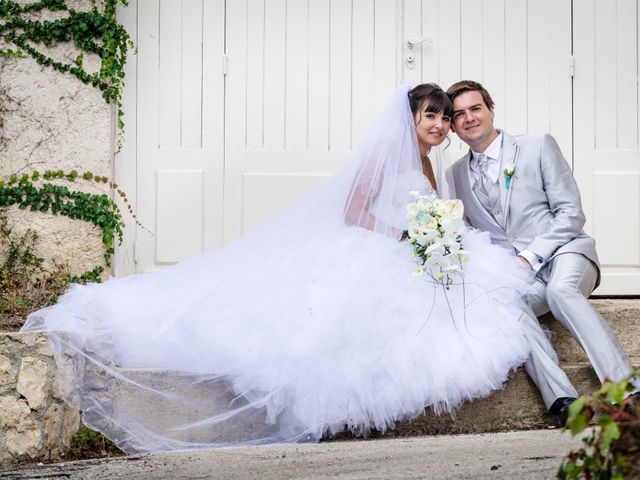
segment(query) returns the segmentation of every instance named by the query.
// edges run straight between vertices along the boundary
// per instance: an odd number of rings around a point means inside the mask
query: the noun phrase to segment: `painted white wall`
[[[153,237],[140,230],[136,231],[137,264],[131,255],[120,255],[123,273],[150,271],[232,239],[335,173],[346,161],[374,115],[401,80],[439,83],[445,88],[462,77],[481,81],[491,92],[496,104],[496,124],[513,134],[551,132],[574,167],[589,220],[588,229],[596,237],[604,268],[604,283],[597,293],[640,293],[640,157],[637,150],[638,81],[637,10],[634,0],[606,0],[574,2],[572,18],[572,0],[403,0],[181,0],[143,0],[121,11],[123,19],[135,26],[139,52],[125,91],[125,109],[136,120],[136,134],[119,160],[126,182],[131,182],[131,163],[136,165],[136,206],[144,225],[155,233]],[[630,220],[620,225],[608,213],[620,202],[624,191]],[[454,137],[449,152],[454,158],[466,150]],[[575,74],[572,78],[572,21]]]

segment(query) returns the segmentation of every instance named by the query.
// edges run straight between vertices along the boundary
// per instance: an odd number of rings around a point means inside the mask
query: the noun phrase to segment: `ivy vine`
[[[125,74],[124,69],[128,52],[134,45],[125,29],[115,20],[116,8],[119,4],[127,7],[127,0],[91,0],[91,8],[87,11],[79,11],[69,6],[67,0],[42,0],[29,3],[12,0],[0,0],[0,57],[7,59],[29,56],[41,65],[64,74],[71,74],[84,83],[100,90],[105,101],[117,107],[118,151],[122,144],[123,121],[122,94]],[[20,208],[51,213],[89,222],[101,229],[105,263],[109,266],[114,252],[114,241],[122,242],[124,224],[118,206],[108,195],[74,191],[57,180],[63,179],[73,182],[77,179],[106,184],[120,196],[138,225],[140,225],[126,196],[117,185],[104,176],[95,176],[89,171],[79,175],[77,171],[47,170],[42,173],[36,171],[18,176],[14,175],[5,181],[0,181],[0,207],[16,205]],[[47,53],[47,49],[60,44],[71,44],[80,52],[74,60],[65,62],[57,60]],[[100,70],[91,73],[85,69],[84,60],[89,55],[99,58]],[[105,268],[99,265],[77,279],[97,281]]]
[[[104,258],[107,266],[111,266],[111,259],[114,253],[114,239],[122,243],[124,225],[120,211],[117,205],[108,195],[83,192],[70,190],[67,186],[48,182],[43,180],[65,179],[72,182],[79,178],[88,181],[106,184],[116,190],[132,214],[132,208],[123,192],[105,176],[95,176],[90,172],[86,172],[80,175],[74,170],[67,173],[61,170],[54,171],[48,169],[42,174],[37,171],[19,176],[13,175],[6,181],[0,181],[0,208],[15,205],[22,209],[29,208],[33,211],[49,212],[89,222],[102,230],[102,242],[105,248]],[[89,272],[101,271],[99,266]]]
[[[116,105],[118,129],[121,133],[124,127],[121,97],[125,73],[124,68],[128,52],[134,45],[127,31],[115,20],[116,6],[120,4],[127,6],[128,0],[102,0],[102,9],[98,9],[97,0],[92,0],[92,8],[88,11],[78,11],[68,6],[65,0],[43,0],[31,3],[23,4],[13,0],[0,0],[0,37],[7,46],[0,49],[0,56],[7,58],[29,55],[39,64],[53,69],[59,72],[73,75],[83,82],[101,90],[103,99],[108,103]],[[81,52],[72,64],[58,61],[44,53],[40,47],[49,47],[64,42],[74,44]],[[99,71],[92,73],[86,71],[83,64],[84,54],[98,55],[101,65]],[[34,20],[34,13],[41,13],[46,10],[53,12],[67,12],[65,17],[52,20]],[[119,137],[118,149],[123,139]]]

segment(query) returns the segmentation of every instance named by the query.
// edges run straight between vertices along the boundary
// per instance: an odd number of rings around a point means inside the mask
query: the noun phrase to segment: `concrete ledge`
[[[640,363],[640,300],[633,299],[629,300],[615,299],[599,299],[589,301],[610,324],[625,352],[636,365]],[[541,318],[541,324],[550,330],[553,334],[552,342],[562,365],[571,365],[589,362],[587,356],[563,326],[549,314]]]
[[[437,416],[428,410],[425,415],[412,420],[399,423],[394,431],[388,432],[385,436],[391,437],[421,435],[494,432],[516,430],[541,429],[553,424],[553,419],[549,416],[536,387],[523,369],[519,369],[509,381],[505,389],[497,392],[486,398],[464,404],[456,414],[454,419],[447,415]],[[589,393],[598,388],[600,384],[595,374],[589,365],[565,367],[565,370],[580,393]]]
[[[78,413],[62,403],[57,381],[58,373],[45,334],[29,333],[0,333],[0,466],[26,461],[60,459],[69,447],[70,438],[78,426]],[[399,422],[394,430],[386,433],[387,437],[440,434],[491,432],[525,429],[545,428],[553,421],[547,414],[536,387],[521,368],[510,379],[505,389],[486,398],[465,404],[457,413],[455,420],[447,415],[439,417],[430,412],[410,421]],[[640,300],[593,300],[593,304],[611,324],[624,349],[636,366],[640,366]],[[578,390],[585,395],[598,388],[599,383],[582,350],[558,322],[548,316],[541,321],[554,333],[553,342],[562,364]],[[133,400],[125,384],[115,389],[105,389],[105,383],[99,372],[86,368],[85,375],[95,375],[91,380],[95,388],[111,398],[111,407],[116,410],[126,403],[130,408],[133,401],[139,406],[140,418],[176,415],[169,401],[159,402],[151,409],[147,399],[138,396]],[[185,434],[185,439],[193,435],[210,440],[242,436],[244,432],[268,428],[258,417],[243,419],[242,425],[230,425],[215,429],[207,428]],[[169,383],[179,392],[180,386],[190,382],[189,377],[166,371],[140,370],[127,372],[146,385],[153,386],[154,382]],[[231,398],[221,385],[208,385],[203,382],[197,396],[202,399],[202,408],[215,411],[216,405],[226,404]]]

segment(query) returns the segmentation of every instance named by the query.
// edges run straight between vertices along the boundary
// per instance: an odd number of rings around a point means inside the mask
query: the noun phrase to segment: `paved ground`
[[[289,445],[132,456],[119,458],[34,466],[0,472],[0,479],[107,479],[124,478],[128,480],[155,479],[308,479],[354,480],[359,479],[553,479],[565,454],[580,443],[568,434],[555,430],[536,430],[488,434],[420,437],[380,440],[335,442],[316,444]]]

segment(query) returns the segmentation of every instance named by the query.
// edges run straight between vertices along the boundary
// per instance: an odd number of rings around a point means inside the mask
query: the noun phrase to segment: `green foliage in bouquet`
[[[633,389],[629,379],[640,374],[639,369],[628,378],[616,383],[608,381],[590,398],[581,397],[570,405],[568,418],[566,426],[574,436],[584,432],[596,413],[598,415],[595,426],[583,440],[584,446],[569,453],[559,469],[558,478],[562,480],[569,479],[620,480],[631,478],[640,478],[640,407],[634,397],[624,398],[625,394]]]

